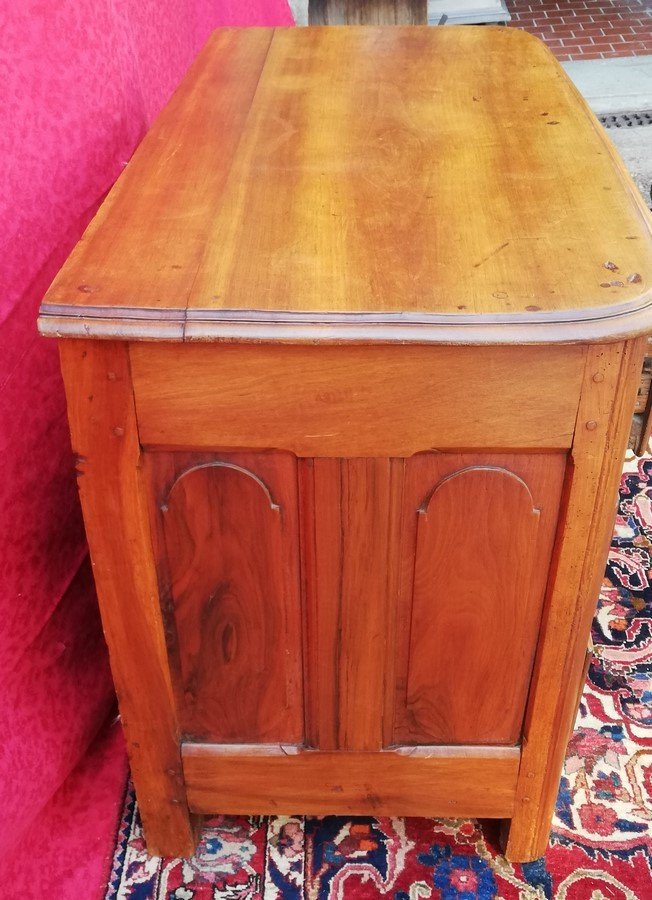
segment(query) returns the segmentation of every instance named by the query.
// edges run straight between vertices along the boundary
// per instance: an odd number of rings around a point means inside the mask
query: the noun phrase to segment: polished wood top
[[[488,27],[333,27],[284,29],[227,29],[216,31],[133,158],[47,294],[39,319],[42,333],[127,338],[404,341],[461,343],[593,341],[652,331],[652,242],[649,214],[612,146],[558,63],[540,41],[520,30]]]

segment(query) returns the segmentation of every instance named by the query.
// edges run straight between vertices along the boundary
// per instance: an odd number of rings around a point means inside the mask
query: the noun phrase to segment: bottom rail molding
[[[208,814],[402,815],[409,816],[509,818],[513,814],[521,748],[499,746],[397,747],[382,751],[322,751],[282,745],[216,745],[186,742],[182,744],[183,769],[189,806],[193,812]]]

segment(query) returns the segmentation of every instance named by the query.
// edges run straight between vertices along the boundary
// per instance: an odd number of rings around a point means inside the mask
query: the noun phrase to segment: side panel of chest
[[[146,455],[146,469],[151,482],[151,511],[155,526],[160,590],[173,669],[180,725],[185,739],[232,743],[300,743],[303,738],[301,618],[296,459],[288,453],[211,455],[154,453]]]
[[[515,745],[519,743],[564,475],[566,454],[425,453],[406,459],[297,459],[288,452],[203,454],[164,452],[146,453],[159,578],[183,739],[218,744],[295,746],[322,751],[375,751],[401,745]]]
[[[566,463],[565,454],[423,454],[406,461],[400,539],[400,584],[397,608],[397,665],[393,742],[400,744],[517,744],[520,740],[528,688],[534,659]]]
[[[143,463],[189,804],[193,811],[381,814],[510,816],[513,810],[526,713],[564,487],[585,361],[586,348],[433,348],[243,347],[130,347]]]

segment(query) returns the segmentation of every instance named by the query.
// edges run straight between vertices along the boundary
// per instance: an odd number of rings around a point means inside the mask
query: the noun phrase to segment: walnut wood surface
[[[99,305],[104,311],[138,306],[142,330],[147,333],[173,321],[174,310],[184,311],[189,288],[205,249],[207,232],[215,212],[214,204],[222,191],[246,124],[247,117],[273,33],[259,28],[215,31],[205,52],[196,59],[186,77],[140,145],[51,288],[48,297],[58,303],[67,295],[76,307]],[[151,308],[149,321],[143,318]]]
[[[310,25],[427,25],[427,0],[309,0],[308,8]]]
[[[402,505],[402,587],[399,607],[397,684],[394,742],[401,744],[518,744],[520,738],[565,467],[565,455],[422,454],[406,461]]]
[[[247,814],[296,814],[298,809],[308,814],[454,816],[502,817],[512,815],[520,752],[517,748],[432,748],[423,755],[400,752],[289,752],[280,748],[270,748],[268,753],[242,751],[235,752],[209,745],[183,744],[182,749],[184,772],[190,805],[195,812],[209,813],[218,809],[224,813]]]
[[[40,328],[49,334],[183,338],[321,341],[549,342],[611,339],[651,330],[652,245],[648,213],[606,136],[550,52],[537,39],[517,29],[458,27],[334,28],[217,31],[143,143],[47,295]]]
[[[78,464],[78,483],[105,636],[107,640],[131,766],[149,850],[154,854],[189,855],[193,852],[195,837],[187,806],[180,759],[179,734],[159,602],[157,580],[147,513],[147,492],[140,476],[141,459],[126,345],[110,342],[60,341],[59,349],[67,396],[72,441]]]
[[[511,818],[507,852],[512,860],[533,859],[545,849],[563,753],[578,694],[589,626],[609,540],[620,465],[644,341],[587,348],[543,348],[535,366],[535,348],[479,348],[337,348],[171,347],[182,355],[207,354],[203,381],[194,358],[184,377],[144,352],[159,348],[97,342],[63,342],[63,358],[75,447],[90,458],[80,484],[106,627],[150,847],[183,854],[193,845],[187,802],[197,812],[293,811],[374,814],[481,815]],[[206,397],[205,436],[182,417],[170,419],[169,436],[179,445],[246,438],[259,449],[185,452],[139,448],[148,428],[135,418],[157,393],[168,388],[186,401]],[[338,411],[339,443],[330,444],[328,431],[312,432],[313,448],[381,447],[369,458],[295,458],[289,453],[262,449],[277,433],[284,450],[311,420],[289,387],[310,382],[316,370]],[[479,447],[392,459],[387,448],[405,446],[401,430],[421,412],[425,404],[426,420],[455,429],[453,411],[470,419],[462,434],[489,440],[491,415],[496,443],[507,433],[520,450],[506,454]],[[430,585],[466,600],[465,561],[470,554],[479,569],[473,620],[484,625],[482,636],[430,599]],[[568,439],[561,425],[573,410],[573,434],[533,680],[529,674]],[[466,405],[458,390],[459,362],[468,353],[484,361],[487,409]],[[287,381],[274,380],[267,399],[282,425],[252,401],[278,370],[251,366],[250,354],[275,350],[292,363]],[[538,444],[527,451],[517,435],[527,434],[537,399],[543,409],[553,394],[569,405],[541,425]],[[454,541],[438,524],[468,523],[470,496],[481,525]],[[183,775],[179,767],[180,721],[210,746],[183,745]],[[518,427],[520,410],[507,403],[517,382],[532,399]],[[379,354],[387,361],[395,350],[402,378],[384,377]],[[232,711],[218,695],[226,682],[242,707]],[[457,664],[469,676],[450,685],[444,676]],[[229,408],[213,403],[235,383]],[[339,390],[360,398],[356,406],[341,405]],[[274,687],[271,691],[256,663],[261,655]],[[311,375],[308,351],[323,359]],[[441,695],[448,691],[450,711],[442,717]],[[529,689],[524,732],[517,728]],[[557,362],[557,372],[544,368],[547,353]],[[512,642],[503,642],[509,610]],[[518,742],[498,753],[498,741]],[[392,415],[383,417],[382,391]],[[233,588],[211,598],[225,581]],[[501,578],[497,558],[511,570]],[[491,743],[468,749],[474,739]],[[510,695],[504,673],[514,679]]]
[[[158,454],[146,457],[158,508],[157,523],[162,532],[169,609],[178,665],[177,695],[181,730],[188,739],[221,742],[300,742],[303,738],[303,718],[299,539],[296,459],[289,454],[234,454],[206,457],[195,454]]]
[[[497,816],[511,819],[506,852],[516,862],[544,853],[565,745],[580,689],[587,639],[611,532],[618,481],[645,341],[620,339],[651,330],[652,247],[648,214],[604,134],[548,50],[518,29],[370,27],[217,31],[138,151],[47,295],[39,324],[44,333],[131,340],[60,342],[82,501],[106,633],[149,850],[174,855],[191,853],[194,837],[190,812]]]
[[[595,610],[613,528],[623,458],[645,346],[645,338],[623,344],[599,346],[589,350],[576,431],[564,492],[561,515],[523,736],[523,750],[514,815],[506,835],[506,853],[510,859],[533,860],[545,853],[567,740],[576,712],[592,617]]]
[[[306,603],[306,715],[309,744],[322,750],[372,751],[383,748],[388,685],[387,675],[394,653],[393,621],[396,603],[395,563],[398,540],[399,510],[397,505],[400,483],[395,477],[399,461],[387,459],[318,459],[301,461],[302,536]]]
[[[303,456],[407,456],[426,449],[495,448],[568,448],[572,441],[585,352],[582,347],[515,348],[393,347],[291,347],[135,344],[130,348],[141,441],[147,445],[206,448],[281,448]]]

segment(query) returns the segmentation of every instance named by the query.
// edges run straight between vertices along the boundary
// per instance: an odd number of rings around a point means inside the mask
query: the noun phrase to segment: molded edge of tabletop
[[[567,312],[504,316],[434,315],[400,313],[392,314],[291,312],[252,310],[170,310],[87,307],[83,309],[42,303],[38,322],[39,332],[46,337],[188,342],[193,341],[294,343],[395,343],[479,345],[484,344],[532,344],[613,342],[652,332],[652,291],[648,291],[637,300],[611,307],[582,311],[582,316]]]

